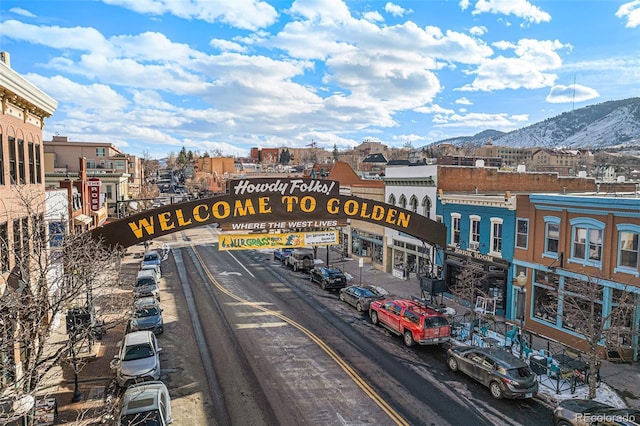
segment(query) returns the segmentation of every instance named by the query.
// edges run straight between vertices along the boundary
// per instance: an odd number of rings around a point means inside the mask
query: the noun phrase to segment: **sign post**
[[[359,259],[359,270],[360,272],[359,277],[360,287],[362,284],[362,269],[364,265],[364,260],[361,256]]]

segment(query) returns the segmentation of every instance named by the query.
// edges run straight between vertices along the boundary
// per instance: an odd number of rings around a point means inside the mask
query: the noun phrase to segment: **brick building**
[[[513,278],[522,273],[527,279],[523,289],[512,288],[512,300],[516,300],[519,292],[525,301],[520,317],[526,329],[548,336],[578,349],[586,350],[578,329],[579,325],[568,319],[563,302],[563,289],[577,281],[589,286],[601,287],[601,294],[596,304],[596,318],[607,318],[624,293],[630,293],[635,304],[633,312],[625,317],[623,324],[613,324],[620,327],[611,348],[628,360],[638,361],[638,336],[640,325],[640,269],[639,249],[640,227],[640,201],[635,191],[631,193],[535,194],[518,196],[516,233]]]

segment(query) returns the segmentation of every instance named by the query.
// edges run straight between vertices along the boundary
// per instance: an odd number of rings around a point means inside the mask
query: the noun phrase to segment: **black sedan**
[[[538,391],[538,383],[536,376],[527,363],[511,353],[499,348],[490,348],[459,346],[448,349],[448,366],[453,371],[461,371],[489,388],[492,396],[497,399],[505,398],[533,398]]]
[[[386,296],[381,290],[374,287],[348,286],[350,287],[341,288],[339,297],[341,301],[345,302],[355,307],[360,312],[368,311],[371,301],[376,300],[381,300]]]
[[[346,286],[346,282],[347,280],[345,274],[340,269],[325,267],[315,267],[310,272],[310,281],[319,283],[322,289],[340,289]]]

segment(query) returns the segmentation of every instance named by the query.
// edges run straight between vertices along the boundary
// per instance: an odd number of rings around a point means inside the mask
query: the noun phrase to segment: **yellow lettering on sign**
[[[365,202],[363,202],[360,214],[360,217],[365,218],[370,218],[371,214],[367,211],[368,204]]]
[[[208,206],[204,204],[199,204],[201,205],[196,205],[193,210],[193,215],[194,219],[198,222],[204,222],[208,220],[210,216],[208,212]],[[203,217],[203,212],[200,210],[204,210],[205,215]]]
[[[141,239],[143,236],[143,229],[149,235],[154,235],[154,224],[152,216],[151,218],[146,218],[140,219],[138,223],[130,222],[128,224],[136,237]]]
[[[386,218],[385,220],[386,222],[391,224],[395,223],[395,219],[398,212],[396,209],[389,209],[387,212]]]
[[[170,230],[175,228],[175,224],[171,221],[171,212],[166,212],[158,214],[159,224],[162,231],[165,231]]]
[[[224,201],[221,201],[214,203],[212,207],[212,212],[215,218],[219,219],[223,219],[229,217],[231,210],[229,203],[228,203]]]
[[[405,228],[409,226],[410,217],[411,216],[407,214],[402,212],[399,212],[399,214],[396,224]]]
[[[234,217],[241,216],[245,216],[249,214],[255,215],[255,209],[250,199],[246,199],[243,206],[243,200],[235,200],[234,211]]]
[[[292,212],[293,210],[293,202],[298,203],[298,197],[296,196],[282,196],[282,201],[285,205],[287,213],[288,212]]]
[[[269,197],[260,197],[258,200],[258,206],[259,212],[260,214],[271,213],[272,210],[270,206],[268,205],[269,201]]]
[[[344,212],[349,216],[353,216],[357,214],[358,210],[358,203],[354,200],[348,200],[344,205]]]
[[[178,226],[182,227],[188,225],[190,225],[192,222],[191,218],[190,220],[189,218],[187,222],[184,218],[184,216],[182,210],[183,209],[179,209],[177,210],[176,211],[176,215],[178,223]]]
[[[327,207],[326,209],[328,213],[333,214],[338,214],[339,210],[339,199],[333,198],[332,198],[327,201]]]
[[[311,196],[305,196],[301,199],[300,206],[301,210],[306,213],[312,212],[315,210],[316,202],[315,198]]]
[[[382,220],[384,217],[384,209],[382,206],[376,205],[372,208],[371,219],[378,221]]]

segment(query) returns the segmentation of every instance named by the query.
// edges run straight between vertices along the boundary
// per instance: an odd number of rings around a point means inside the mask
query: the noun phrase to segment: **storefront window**
[[[558,298],[559,275],[548,273],[538,270],[535,273],[533,286],[534,314],[535,318],[548,322],[555,325],[557,322]]]
[[[602,320],[602,304],[603,286],[592,282],[588,282],[570,278],[565,278],[563,308],[562,328],[591,336],[594,331],[594,326],[597,333]]]

